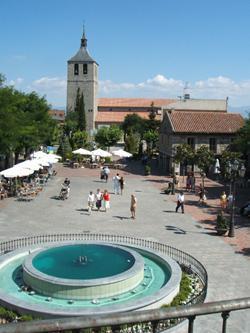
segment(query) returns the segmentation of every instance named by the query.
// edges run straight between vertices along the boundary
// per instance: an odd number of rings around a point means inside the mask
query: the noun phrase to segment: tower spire
[[[83,34],[81,40],[81,47],[82,47],[86,48],[87,46],[87,39],[85,35],[85,26],[83,23]]]

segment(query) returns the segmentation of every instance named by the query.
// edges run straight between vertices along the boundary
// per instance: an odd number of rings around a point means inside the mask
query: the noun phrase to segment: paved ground
[[[249,251],[242,251],[243,238],[237,233],[248,232],[250,227],[236,228],[237,237],[228,242],[226,237],[217,237],[214,228],[214,221],[218,200],[213,189],[220,185],[207,181],[206,186],[211,188],[207,207],[201,208],[197,206],[197,198],[192,194],[186,194],[187,204],[185,214],[176,214],[174,197],[162,194],[160,189],[165,185],[166,178],[158,176],[140,176],[140,168],[132,168],[130,173],[126,172],[119,172],[124,175],[126,184],[123,196],[111,194],[111,209],[107,213],[94,211],[90,216],[86,210],[88,190],[103,189],[107,188],[112,194],[113,186],[111,179],[107,184],[101,181],[99,175],[99,170],[81,169],[70,169],[59,166],[57,175],[32,202],[21,202],[11,198],[1,201],[0,206],[0,241],[31,235],[46,233],[79,232],[93,232],[119,234],[140,237],[166,243],[189,253],[202,262],[208,271],[209,281],[207,301],[222,300],[250,296],[250,289],[249,278],[250,274]],[[250,311],[241,311],[232,314],[228,323],[228,333],[245,333],[250,332]],[[220,315],[198,318],[195,322],[195,332],[209,333],[221,331],[221,324]],[[61,201],[56,199],[62,182],[67,175],[71,180],[71,191],[69,200]],[[135,193],[138,199],[137,220],[130,220],[130,193]],[[249,242],[244,246],[249,249]]]

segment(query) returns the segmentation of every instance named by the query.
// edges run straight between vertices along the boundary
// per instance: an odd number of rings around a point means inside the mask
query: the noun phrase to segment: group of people
[[[102,206],[105,212],[110,208],[110,195],[106,189],[105,189],[103,193],[102,193],[100,189],[97,189],[97,191],[94,195],[93,191],[90,191],[88,197],[88,211],[90,214],[96,205],[97,212],[98,210],[99,212]]]

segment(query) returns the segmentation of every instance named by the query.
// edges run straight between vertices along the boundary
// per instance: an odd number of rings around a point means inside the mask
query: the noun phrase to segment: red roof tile
[[[109,123],[119,123],[123,122],[126,116],[134,114],[135,112],[117,111],[118,112],[110,111],[100,111],[97,113],[96,122]],[[139,116],[144,119],[148,119],[149,113],[147,112],[137,112],[135,113]],[[157,115],[155,119],[159,120],[161,119],[161,115]]]
[[[177,100],[171,99],[164,99],[134,98],[99,98],[98,102],[98,106],[101,107],[150,107],[153,101],[155,107],[160,107],[174,102]]]
[[[230,113],[212,112],[203,112],[175,111],[167,112],[169,118],[174,132],[185,133],[217,133],[219,134],[234,133],[238,130],[244,125],[244,121],[243,117],[239,114]]]

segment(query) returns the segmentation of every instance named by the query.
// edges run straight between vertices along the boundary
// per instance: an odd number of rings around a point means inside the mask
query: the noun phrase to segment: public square
[[[205,214],[203,209],[191,204],[191,197],[186,196],[185,214],[175,213],[175,196],[162,194],[161,188],[165,185],[166,178],[162,176],[144,176],[135,168],[132,172],[112,170],[107,184],[100,179],[100,170],[84,168],[75,169],[64,167],[60,163],[56,167],[58,172],[32,201],[19,201],[15,198],[9,198],[0,202],[0,238],[2,242],[8,240],[33,235],[59,233],[99,233],[127,235],[161,242],[177,248],[194,256],[206,267],[208,274],[208,293],[206,302],[247,297],[250,293],[249,277],[250,273],[249,257],[235,251],[234,246],[230,245],[225,237],[218,237],[211,222],[210,224],[201,222],[201,214]],[[94,210],[90,215],[87,210],[87,198],[90,190],[96,192],[96,188],[107,189],[111,194],[111,209],[107,212],[98,212]],[[249,332],[249,325],[250,315],[249,311],[232,312],[228,321],[228,332],[237,333]],[[213,332],[220,331],[222,321],[219,314],[211,316],[202,317],[195,319],[195,332]],[[112,178],[118,172],[125,177],[125,188],[122,196],[114,194]],[[71,181],[71,189],[69,199],[63,201],[57,199],[64,177],[69,177]],[[137,196],[138,204],[135,221],[130,218],[130,197],[133,192]],[[184,326],[178,328],[178,332],[184,332]],[[206,218],[209,220],[209,213]]]

